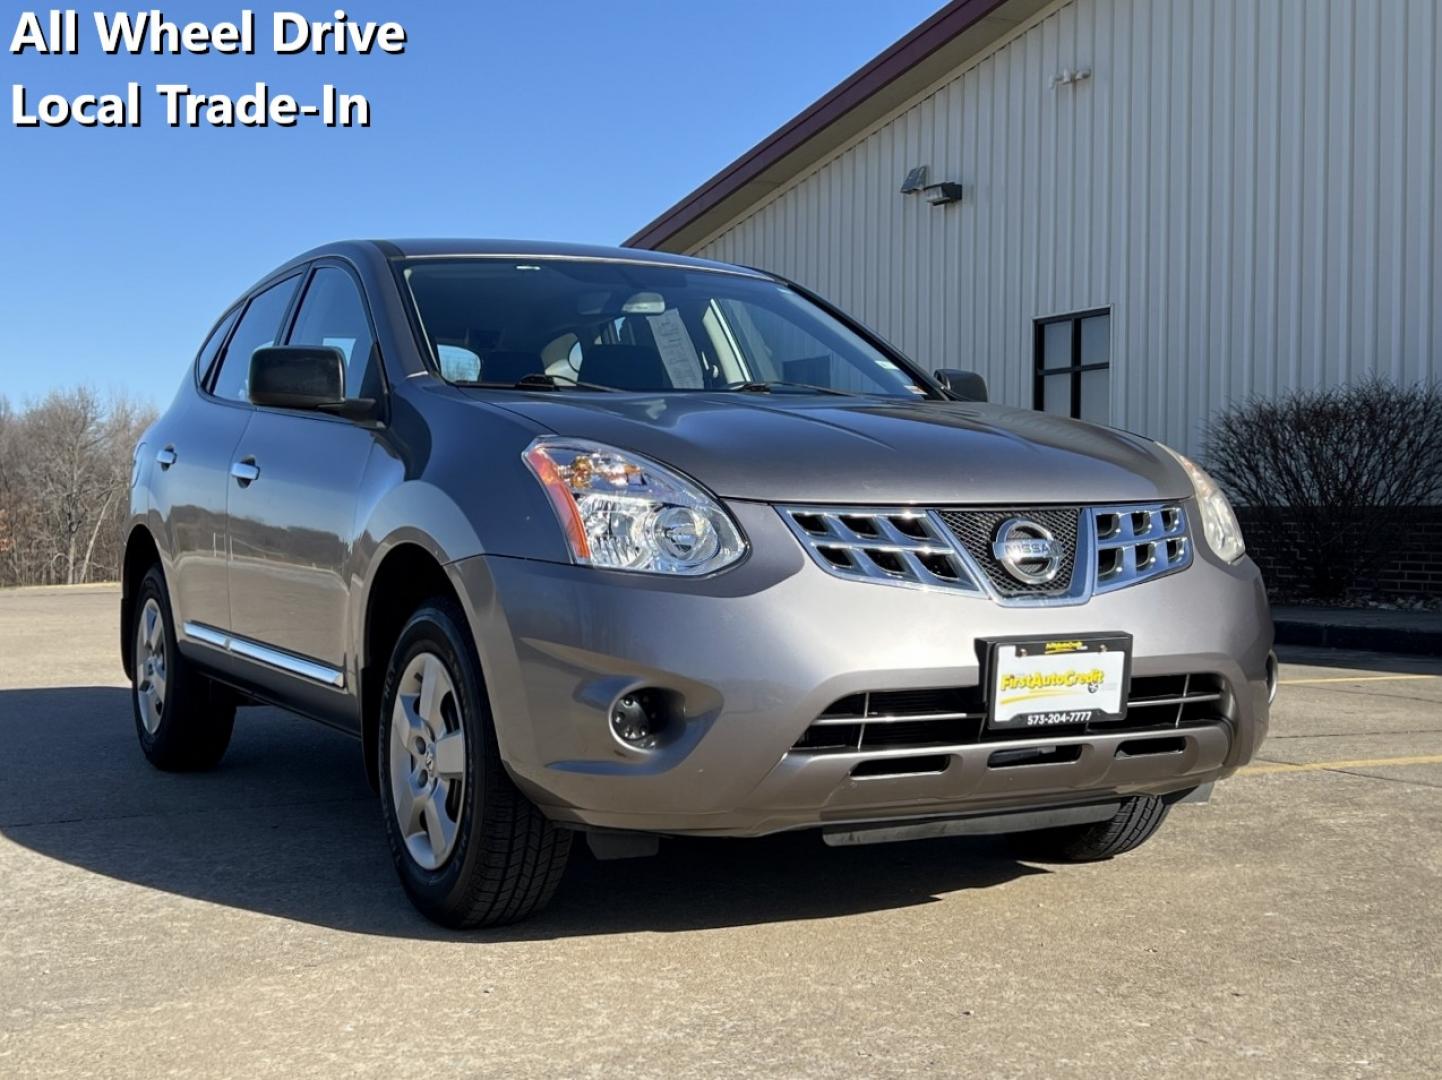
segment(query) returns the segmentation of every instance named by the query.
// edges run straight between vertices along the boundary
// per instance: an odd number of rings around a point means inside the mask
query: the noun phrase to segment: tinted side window
[[[226,350],[212,390],[217,396],[236,401],[248,401],[247,388],[251,355],[255,350],[275,344],[281,329],[281,322],[299,282],[299,274],[270,287],[253,298],[246,309]]]
[[[196,358],[196,371],[199,378],[203,381],[207,376],[218,352],[239,312],[238,308],[228,313],[205,342]]]
[[[329,346],[339,349],[345,358],[345,393],[348,398],[379,397],[379,375],[373,362],[374,340],[364,305],[356,285],[348,273],[335,267],[321,267],[314,274],[305,292],[289,341],[293,345]]]

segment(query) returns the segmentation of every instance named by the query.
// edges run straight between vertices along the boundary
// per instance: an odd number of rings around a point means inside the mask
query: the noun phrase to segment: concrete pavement
[[[999,841],[939,840],[875,848],[827,849],[814,837],[667,843],[656,860],[601,864],[578,857],[551,910],[498,933],[448,934],[413,914],[396,882],[354,741],[276,710],[243,710],[230,754],[215,773],[178,777],[151,771],[138,752],[118,654],[114,589],[0,591],[0,1077],[397,1075],[576,1076],[1433,1076],[1442,1067],[1442,662],[1322,651],[1288,656],[1272,736],[1256,769],[1219,786],[1210,806],[1178,808],[1153,842],[1108,864],[1054,867],[1016,862]]]

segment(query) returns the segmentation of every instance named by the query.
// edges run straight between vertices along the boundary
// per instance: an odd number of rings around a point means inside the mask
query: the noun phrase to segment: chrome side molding
[[[184,635],[191,639],[238,656],[255,661],[307,680],[338,689],[345,688],[344,671],[272,647],[263,643],[221,631],[201,623],[185,622],[183,628]]]

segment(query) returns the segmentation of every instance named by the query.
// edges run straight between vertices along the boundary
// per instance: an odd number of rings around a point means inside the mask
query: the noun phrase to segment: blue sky
[[[256,56],[104,56],[87,9],[81,8],[81,53],[74,56],[1,55],[4,117],[0,119],[0,197],[6,258],[0,264],[0,392],[16,405],[81,381],[164,405],[209,325],[233,297],[286,257],[327,240],[357,236],[473,235],[618,243],[935,11],[942,0],[684,0],[367,2],[344,8],[353,20],[401,20],[410,36],[404,56],[275,56],[270,49],[270,8],[257,8]],[[170,129],[152,84],[184,81],[198,92],[249,93],[257,80],[306,101],[326,82],[368,96],[374,115],[371,129]],[[146,109],[140,129],[12,128],[10,84],[24,83],[31,96],[116,91],[140,81]],[[163,9],[175,21],[237,19],[243,4],[175,3]],[[7,47],[24,7],[0,3],[0,38]],[[338,5],[290,2],[280,7],[326,20]]]

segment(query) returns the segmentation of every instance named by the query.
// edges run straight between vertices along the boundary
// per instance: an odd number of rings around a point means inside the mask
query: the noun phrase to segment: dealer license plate
[[[989,644],[990,674],[988,724],[989,728],[1034,730],[1077,725],[1089,722],[1120,719],[1124,716],[1131,646],[1130,634],[1111,634],[1070,637],[995,640]]]

